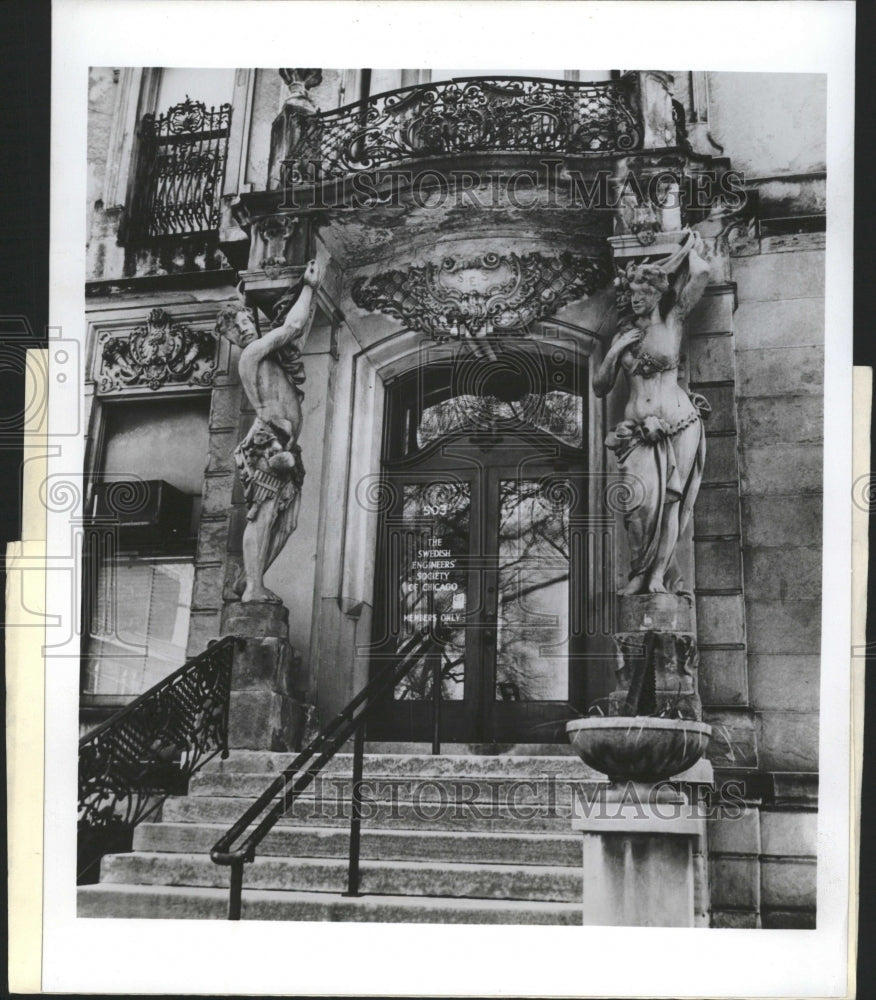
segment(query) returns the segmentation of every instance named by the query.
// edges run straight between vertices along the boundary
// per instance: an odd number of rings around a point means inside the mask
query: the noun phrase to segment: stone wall
[[[813,771],[817,769],[818,699],[821,621],[821,558],[824,284],[824,255],[819,250],[743,257],[733,262],[740,302],[736,318],[743,541],[751,703],[757,716],[759,764],[763,769],[783,771]]]
[[[86,216],[87,222],[86,267],[86,280],[96,280],[122,273],[124,251],[115,244],[121,210],[120,205],[107,205],[104,201],[110,148],[114,131],[119,128],[117,98],[119,83],[119,71],[111,68],[92,68],[89,72],[88,91]]]
[[[735,168],[751,178],[824,170],[826,160],[826,102],[827,80],[824,74],[778,73],[710,72],[708,114],[710,131],[714,139],[724,147]]]
[[[736,612],[744,633],[744,659],[732,670],[703,668],[704,700],[715,706],[711,720],[744,716],[752,724],[750,759],[715,760],[725,781],[738,769],[746,805],[742,816],[712,821],[709,836],[712,924],[723,927],[814,927],[815,920],[818,723],[821,616],[824,254],[816,249],[782,253],[762,253],[732,260],[739,304],[732,319],[733,366],[739,488],[726,488],[722,503],[697,508],[697,525],[716,516],[727,529],[736,516],[738,498],[743,606]],[[698,586],[711,558],[698,544]]]

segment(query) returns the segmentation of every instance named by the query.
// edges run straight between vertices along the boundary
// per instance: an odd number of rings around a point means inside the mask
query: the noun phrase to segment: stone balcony
[[[242,194],[232,208],[238,233],[247,235],[246,264],[241,270],[247,292],[260,306],[289,281],[289,268],[300,268],[321,244],[346,278],[336,301],[342,312],[361,307],[349,294],[355,281],[423,267],[459,273],[459,281],[469,280],[472,262],[499,260],[518,261],[534,253],[560,271],[574,270],[591,294],[610,285],[608,237],[626,233],[650,245],[657,231],[676,232],[687,222],[678,209],[665,218],[649,187],[652,181],[678,184],[691,170],[712,169],[718,161],[692,152],[671,89],[671,74],[642,70],[605,81],[584,83],[528,77],[466,77],[397,89],[336,109],[317,111],[303,93],[292,95],[274,119],[266,189]]]

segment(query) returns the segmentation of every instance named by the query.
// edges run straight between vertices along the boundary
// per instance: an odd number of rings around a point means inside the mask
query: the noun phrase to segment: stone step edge
[[[465,812],[465,808],[485,810],[494,804],[489,799],[475,800],[471,802],[447,803],[445,808],[464,810],[458,818],[462,822],[467,819],[502,819],[526,822],[533,817],[517,817],[509,811],[512,807],[506,802],[500,802],[484,816],[473,817]],[[249,797],[238,795],[175,795],[163,800],[162,809],[169,803],[188,802],[197,805],[210,802],[217,803],[236,802],[239,817],[256,801],[255,796]],[[364,799],[363,804],[369,808],[386,809],[393,808],[407,812],[414,810],[413,802],[394,802],[390,799]],[[556,802],[548,818],[572,820],[571,803]],[[513,804],[514,809],[547,809],[547,802],[518,802]],[[289,826],[288,820],[306,821],[308,816],[297,816],[286,813],[276,821],[284,826]],[[305,806],[316,801],[313,796],[302,795],[289,805],[292,810],[298,802]],[[366,812],[362,819],[362,827],[378,818],[370,815]],[[420,820],[425,824],[441,817],[424,815]],[[435,807],[440,803],[427,801],[420,804],[427,809]],[[194,819],[193,823],[203,822],[210,823],[210,819],[200,820]],[[349,813],[342,818],[349,823]],[[177,817],[170,822],[184,822]],[[348,804],[350,800],[344,799],[343,804]],[[545,817],[536,812],[540,819]]]
[[[257,800],[260,796],[256,795],[230,794],[225,795],[211,792],[201,795],[192,794],[184,795],[168,795],[162,802],[173,802],[192,801],[201,802],[213,799],[224,802],[235,800],[245,804],[242,808],[246,808]],[[487,805],[494,804],[491,798],[464,800],[453,804],[462,807],[468,805]],[[362,801],[370,804],[391,805],[394,799],[377,798],[365,795]],[[527,799],[519,802],[514,801],[513,805],[517,807],[543,804],[534,799]],[[295,796],[295,801],[313,801],[315,795],[307,795],[305,791]],[[397,805],[403,806],[412,804],[411,799],[401,799],[396,801]],[[277,793],[268,800],[273,803],[282,798],[281,793]],[[423,806],[436,806],[436,802],[427,799],[422,802]],[[344,796],[340,804],[349,804],[350,798]],[[501,801],[496,805],[507,806],[509,802]],[[334,803],[335,799],[329,800]]]
[[[543,766],[551,763],[558,766],[579,768],[586,772],[592,770],[576,754],[548,755],[544,754],[528,755],[450,754],[410,753],[367,753],[362,756],[365,765],[382,762],[388,764],[407,762],[417,762],[425,765],[443,762],[446,767],[461,762],[491,763],[496,766],[507,763],[517,770],[535,764]],[[225,760],[215,757],[205,763],[204,768],[210,770],[227,766],[229,761],[274,762],[285,761],[288,767],[297,757],[296,753],[260,750],[233,749]],[[337,766],[337,762],[352,764],[354,754],[347,752],[338,752],[328,761],[326,766]]]
[[[520,874],[550,876],[554,875],[567,877],[572,869],[568,866],[531,864],[525,865],[490,862],[453,862],[439,861],[362,859],[360,867],[363,872],[367,869],[400,871],[406,869],[423,873],[437,869],[444,871],[450,870],[462,874],[481,872],[506,875]],[[144,860],[156,862],[173,858],[175,863],[200,865],[207,864],[217,869],[228,866],[214,865],[207,855],[182,852],[137,851],[106,855],[103,860],[123,863],[129,859]],[[247,868],[254,866],[284,865],[294,868],[316,867],[321,866],[346,871],[348,867],[348,860],[343,858],[299,858],[283,856],[258,856],[244,867],[244,879]]]
[[[430,779],[413,779],[408,788],[408,782],[366,777],[362,800],[371,803],[392,802],[384,797],[396,788],[398,803],[411,803],[418,799],[421,806],[437,806],[443,799],[446,806],[486,805],[522,807],[547,804],[550,797],[548,788],[526,788],[527,796],[521,797],[497,794],[504,789],[514,789],[515,783],[507,779],[493,782],[470,778],[461,778],[455,788],[450,778],[444,786]],[[190,788],[187,795],[168,796],[168,799],[202,800],[207,799],[237,799],[254,802],[265,792],[268,786],[257,792],[237,787],[215,787],[211,784],[206,787],[200,783]],[[321,788],[315,783],[295,794],[295,801],[314,801],[318,790],[322,792],[323,798],[334,803],[338,800],[337,791],[347,792],[340,797],[341,804],[350,803],[352,790],[343,788],[339,782],[326,783]],[[576,788],[588,796],[595,795],[599,787],[598,783],[557,781],[554,785],[557,804],[569,804]],[[473,798],[454,798],[453,791],[471,790],[477,781],[490,787],[475,789],[477,795]],[[273,793],[269,801],[275,802],[289,797],[291,789]],[[379,798],[373,797],[372,792],[381,793]],[[379,782],[381,787],[368,787]],[[442,788],[443,795],[434,789]],[[333,793],[329,799],[326,793]]]
[[[579,834],[549,831],[520,833],[509,831],[466,831],[367,827],[362,830],[361,860],[403,860],[441,861],[458,859],[474,862],[526,865],[551,864],[569,867],[581,867],[581,843]],[[320,859],[349,857],[349,826],[311,826],[303,822],[299,825],[279,824],[258,848],[258,856]],[[204,822],[169,822],[142,823],[135,833],[132,853],[149,852],[170,856],[195,853],[207,854],[228,828],[224,824]],[[551,860],[543,860],[546,853],[553,856]]]
[[[598,785],[609,784],[608,778],[601,775],[571,775],[555,772],[546,772],[525,775],[484,773],[422,774],[405,774],[369,771],[362,775],[364,781],[382,780],[396,782],[426,782],[430,783],[466,781],[490,783],[536,782],[552,778],[558,783],[567,784]],[[271,772],[221,770],[197,772],[191,779],[189,794],[200,784],[220,781],[253,780],[257,777],[264,778],[264,789],[268,788],[283,772],[271,776]],[[308,787],[320,780],[335,783],[352,782],[352,774],[335,771],[322,771]],[[299,772],[302,777],[307,772]]]
[[[555,803],[550,813],[543,812],[549,807],[545,802],[524,802],[514,804],[513,809],[535,809],[534,814],[523,817],[514,814],[508,803],[499,803],[493,808],[490,799],[456,804],[448,803],[445,810],[459,810],[461,815],[453,817],[461,823],[472,820],[501,820],[527,822],[535,818],[572,821],[573,815],[571,804]],[[174,803],[188,803],[195,807],[209,803],[217,804],[238,803],[228,820],[226,829],[242,815],[256,799],[237,796],[210,796],[173,797],[166,800],[161,809],[171,802],[171,812],[178,812]],[[410,819],[409,813],[415,812],[413,802],[366,799],[363,803],[362,829],[370,824],[383,821],[385,817],[378,814],[395,808],[401,814],[399,818]],[[296,815],[290,811],[280,816],[275,825],[291,826],[296,822],[317,822],[326,816],[306,813]],[[180,815],[169,817],[168,822],[182,822],[216,824],[216,816],[187,820]],[[317,801],[312,797],[303,796],[289,806],[292,811],[296,805],[306,806]],[[421,827],[440,820],[441,816],[424,815],[418,818]],[[346,811],[339,819],[344,820],[340,825],[349,825],[351,815]],[[440,805],[434,802],[425,802],[421,805],[427,809]],[[473,815],[473,809],[481,810],[481,815]],[[416,830],[420,826],[399,828]],[[371,809],[377,809],[378,815],[371,814]]]
[[[416,896],[364,894],[355,898],[336,893],[290,890],[244,889],[242,895],[244,905],[265,902],[310,903],[323,906],[330,903],[335,906],[357,908],[390,906],[411,910],[443,909],[448,911],[473,910],[516,913],[528,910],[543,913],[581,913],[581,904],[555,901],[488,899],[477,899],[468,897]],[[228,890],[223,888],[179,886],[131,885],[120,883],[99,883],[79,887],[76,892],[82,896],[118,896],[126,894],[143,896],[190,897],[218,901],[227,905]]]
[[[463,839],[541,841],[547,840],[579,843],[581,834],[573,833],[566,834],[547,831],[535,831],[531,833],[467,830],[453,831],[406,829],[369,828],[363,825],[362,836],[388,839],[393,837],[416,838],[422,839],[456,837]],[[187,830],[196,827],[216,832],[218,838],[229,829],[226,824],[203,822],[185,822],[174,820],[140,823],[139,829],[152,828],[174,830]],[[349,830],[343,827],[310,825],[302,819],[301,825],[282,823],[283,831],[302,830],[312,833],[336,837],[349,835]],[[161,853],[178,853],[176,852],[157,852]]]

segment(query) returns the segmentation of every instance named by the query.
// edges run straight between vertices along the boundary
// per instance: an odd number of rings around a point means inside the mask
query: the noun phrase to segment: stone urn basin
[[[567,722],[566,730],[570,743],[581,759],[593,769],[608,776],[611,781],[651,782],[671,777],[689,768],[704,755],[711,735],[711,727],[707,724],[691,720],[671,719],[647,716],[619,716],[615,717],[587,717]]]

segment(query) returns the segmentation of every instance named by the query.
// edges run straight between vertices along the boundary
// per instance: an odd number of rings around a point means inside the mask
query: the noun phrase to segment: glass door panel
[[[397,581],[397,608],[399,617],[395,650],[400,653],[416,637],[430,632],[439,639],[439,648],[428,651],[395,688],[395,700],[424,700],[431,699],[436,657],[440,661],[442,698],[451,701],[463,700],[465,694],[466,618],[468,603],[468,571],[470,536],[471,487],[468,483],[433,481],[403,485],[400,525],[391,527],[390,540],[393,578]]]
[[[570,572],[569,556],[570,538],[569,509],[562,501],[564,481],[553,481],[548,489],[542,480],[500,479],[499,484],[497,587],[498,595],[494,700],[503,701],[567,701],[569,696],[568,669],[569,639]]]

